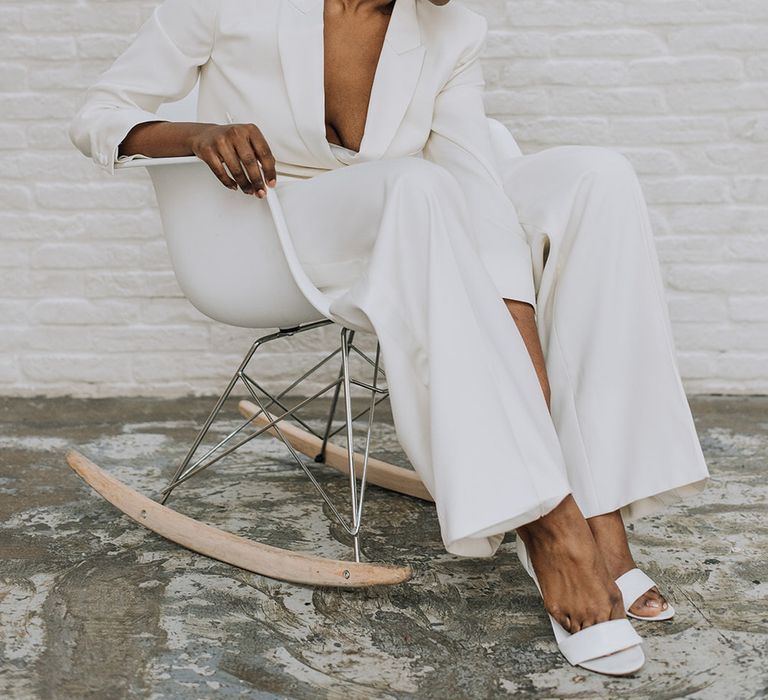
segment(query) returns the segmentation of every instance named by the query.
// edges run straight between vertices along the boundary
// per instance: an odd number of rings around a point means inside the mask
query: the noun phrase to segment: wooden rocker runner
[[[328,320],[287,331],[279,331],[256,341],[215,406],[196,438],[190,450],[157,502],[139,493],[109,474],[76,450],[67,454],[68,465],[100,495],[134,521],[176,543],[204,555],[265,576],[298,583],[327,586],[360,587],[401,583],[411,577],[411,567],[360,562],[360,533],[366,482],[403,494],[425,500],[433,500],[415,472],[370,457],[369,453],[375,405],[388,397],[387,390],[377,383],[383,373],[379,365],[379,349],[373,361],[351,343],[355,332],[341,329],[341,348],[332,352],[279,394],[272,395],[246,372],[247,364],[258,347],[272,340],[326,325]],[[167,507],[165,503],[175,488],[255,438],[267,432],[283,441],[299,467],[303,469],[354,544],[354,561],[333,560],[262,544],[207,525]],[[223,439],[197,457],[202,441],[238,382],[247,389],[253,400],[239,401],[239,410],[245,420]],[[315,463],[324,463],[349,477],[353,519],[348,523],[301,456],[311,457]],[[285,408],[286,394],[340,353],[343,359],[339,377],[292,408]],[[319,435],[296,412],[332,389],[331,409],[324,433]],[[370,384],[350,377],[349,358],[353,352],[372,364],[374,377]],[[368,389],[371,395],[369,407],[356,415],[352,414],[350,390],[353,384]],[[364,453],[354,452],[353,422],[368,413]],[[331,430],[342,386],[346,419],[340,429]],[[345,428],[348,448],[335,444],[329,439]],[[278,416],[269,412],[266,406],[282,409]],[[307,429],[285,422],[291,417]],[[245,433],[248,428],[256,428],[255,432]]]
[[[292,582],[328,586],[358,587],[401,583],[411,577],[410,567],[361,562],[359,541],[366,482],[400,493],[425,500],[432,499],[415,472],[370,457],[369,452],[375,405],[387,397],[387,390],[378,385],[377,376],[381,374],[378,349],[373,361],[350,342],[355,333],[343,328],[341,348],[331,353],[299,379],[277,395],[270,394],[246,372],[246,366],[255,349],[263,343],[318,326],[310,323],[306,328],[283,331],[258,339],[204,424],[185,459],[163,491],[159,502],[142,495],[106,472],[76,450],[66,455],[69,466],[100,495],[136,522],[172,541],[199,553],[256,573]],[[304,470],[343,528],[353,538],[355,561],[334,560],[287,550],[252,541],[199,522],[166,506],[165,502],[175,488],[263,433],[269,433],[285,443],[297,464]],[[239,409],[245,420],[222,440],[195,459],[204,438],[237,383],[246,386],[254,401],[239,401]],[[349,476],[353,512],[350,524],[302,459],[302,454]],[[286,393],[341,352],[342,367],[338,378],[292,408],[285,409]],[[329,390],[333,390],[330,412],[323,435],[316,432],[295,413]],[[368,413],[364,453],[358,453],[329,441],[333,435],[346,428],[348,445],[353,446],[352,423]],[[373,364],[374,378],[370,384],[349,377],[349,355],[354,352]],[[357,415],[352,415],[350,390],[352,383],[368,388],[371,394],[370,406]],[[332,432],[333,419],[343,385],[346,420],[341,427]],[[283,409],[279,416],[266,411],[265,402]],[[306,426],[306,430],[285,422],[290,416]],[[257,431],[244,434],[253,426]]]
[[[361,562],[360,533],[367,482],[416,498],[432,500],[416,473],[369,457],[375,405],[388,398],[378,345],[372,358],[353,344],[355,332],[373,329],[340,327],[340,345],[279,393],[270,393],[249,373],[248,366],[258,347],[333,324],[329,297],[312,284],[296,257],[278,198],[279,189],[268,188],[266,202],[221,188],[204,163],[193,157],[153,159],[141,158],[117,165],[123,168],[147,167],[155,189],[168,248],[179,286],[195,307],[214,320],[237,327],[280,329],[256,339],[202,426],[188,452],[156,502],[140,494],[99,468],[95,463],[74,450],[66,456],[69,466],[104,498],[133,520],[174,542],[202,554],[269,577],[312,585],[356,587],[401,583],[411,577],[411,567]],[[354,558],[349,561],[338,561],[273,547],[216,529],[171,509],[165,503],[176,488],[258,436],[268,432],[283,441],[295,461],[311,481],[353,543]],[[345,517],[302,458],[307,456],[348,475],[351,518]],[[239,402],[244,421],[211,448],[202,448],[203,440],[236,386],[245,389],[252,400]],[[294,405],[288,405],[298,385],[338,356],[341,360],[337,378]],[[302,407],[332,391],[330,412],[323,433],[318,433],[298,414]],[[367,430],[362,453],[354,453],[353,423],[367,414]],[[351,386],[369,392],[368,408],[353,416]],[[353,356],[373,371],[370,382],[352,377],[350,362]],[[332,429],[342,387],[345,419],[340,428]],[[343,430],[347,446],[335,445],[330,439]],[[281,184],[291,180],[283,175]],[[182,113],[174,117],[187,120]]]
[[[369,358],[349,341],[354,332],[342,328],[342,347],[330,354],[282,392],[273,397],[244,370],[255,350],[265,342],[313,328],[320,324],[308,324],[305,328],[279,332],[256,341],[209,416],[186,457],[163,492],[160,503],[138,493],[101,469],[91,460],[74,450],[67,454],[67,463],[86,483],[113,505],[141,525],[191,550],[247,570],[282,580],[314,585],[357,587],[400,583],[411,578],[411,567],[360,562],[359,535],[366,481],[399,493],[430,501],[431,497],[415,472],[369,457],[369,450],[374,406],[387,397],[387,390],[377,386],[376,375],[381,374],[378,349],[373,365],[374,381],[367,385],[344,374],[349,371],[349,354],[353,351],[371,363]],[[164,506],[174,488],[265,432],[282,439],[299,465],[307,474],[355,543],[355,561],[347,561],[325,558],[259,543],[212,527]],[[255,401],[240,400],[239,409],[246,421],[195,461],[191,461],[213,422],[238,381],[247,387]],[[272,405],[284,407],[284,395],[340,353],[342,357],[342,368],[336,380],[277,417],[267,411],[257,392],[265,394]],[[346,522],[328,495],[299,456],[305,455],[349,476],[354,510],[352,526]],[[330,442],[332,422],[342,385],[344,389],[345,414],[351,419],[344,422],[350,446],[352,422],[368,413],[368,427],[363,455]],[[320,436],[308,426],[306,431],[284,421],[291,416],[305,425],[294,413],[330,389],[334,391],[325,433]],[[351,384],[367,386],[371,393],[371,405],[356,416],[352,415],[348,392]],[[258,427],[257,432],[241,436],[248,426]]]
[[[77,474],[109,502],[138,523],[176,543],[204,555],[259,574],[292,582],[328,586],[341,586],[358,587],[399,583],[411,578],[410,567],[391,566],[327,559],[261,544],[207,525],[173,510],[138,493],[105,472],[78,452],[72,451],[67,456],[68,463]]]

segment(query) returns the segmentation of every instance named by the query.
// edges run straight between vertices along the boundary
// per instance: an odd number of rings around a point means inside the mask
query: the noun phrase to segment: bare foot
[[[594,517],[587,520],[588,524],[609,571],[614,580],[624,573],[636,567],[636,564],[630,550],[623,521],[619,511]],[[655,585],[631,604],[630,610],[633,614],[646,617],[652,617],[658,615],[669,607],[667,601]]]
[[[597,623],[626,617],[620,592],[608,570],[587,523],[573,498],[570,494],[552,511],[545,516],[517,529],[527,549],[542,591],[545,609],[566,630],[573,633]]]

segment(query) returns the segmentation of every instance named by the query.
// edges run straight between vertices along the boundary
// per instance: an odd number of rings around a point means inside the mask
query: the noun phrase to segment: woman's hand
[[[274,187],[276,183],[275,160],[267,143],[258,127],[253,124],[231,124],[227,125],[206,125],[190,134],[188,144],[191,152],[206,163],[221,182],[230,189],[235,190],[239,188],[246,194],[255,194],[260,198],[266,197],[265,179],[268,186]]]

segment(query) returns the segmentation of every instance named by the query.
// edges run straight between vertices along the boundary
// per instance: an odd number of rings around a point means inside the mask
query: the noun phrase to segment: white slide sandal
[[[629,611],[629,609],[641,596],[657,584],[646,574],[638,568],[633,568],[616,579],[616,583],[622,594],[626,612],[628,616],[639,620],[648,621],[661,621],[670,619],[674,616],[675,611],[672,605],[668,603],[668,608],[653,616],[639,616]]]
[[[643,666],[645,658],[641,645],[643,641],[626,618],[611,620],[592,625],[578,632],[571,634],[549,614],[550,622],[560,651],[572,665],[579,666],[591,671],[612,676],[623,676],[633,674]],[[518,534],[517,539],[517,554],[523,566],[534,581],[541,594],[541,589],[526,548],[522,540]]]

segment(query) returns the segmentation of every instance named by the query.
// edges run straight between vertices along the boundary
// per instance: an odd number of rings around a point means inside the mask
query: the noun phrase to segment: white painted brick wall
[[[476,0],[470,4],[488,17],[491,29],[485,56],[488,111],[511,126],[525,153],[566,143],[602,145],[620,150],[634,162],[651,208],[685,384],[688,392],[768,393],[768,15],[767,0]],[[182,298],[170,270],[148,181],[140,173],[110,179],[72,149],[65,131],[85,89],[123,47],[156,3],[130,0],[3,1],[0,10],[0,334],[0,394],[167,395],[216,391],[248,345],[250,334],[208,322]],[[274,377],[312,357],[318,343],[309,340],[282,344],[259,364]]]

